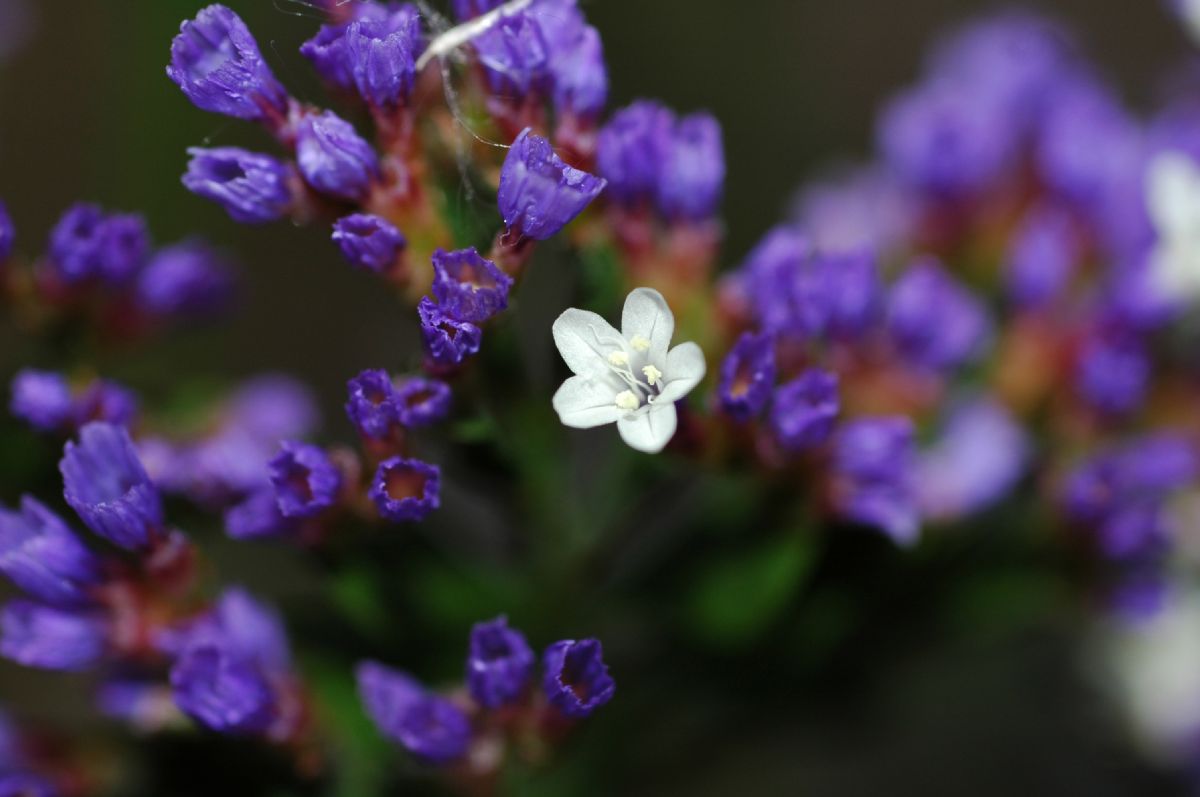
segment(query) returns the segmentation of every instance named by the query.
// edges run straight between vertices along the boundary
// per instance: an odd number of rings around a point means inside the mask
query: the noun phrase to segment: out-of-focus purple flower
[[[466,752],[471,736],[470,722],[462,710],[449,701],[427,691],[411,677],[375,662],[367,661],[359,664],[355,671],[360,699],[368,715],[383,734],[399,743],[417,758],[436,764],[446,763],[460,757]]]
[[[967,288],[953,279],[935,261],[923,260],[914,264],[893,284],[888,307],[888,327],[892,339],[900,351],[916,365],[939,370],[955,368],[981,354],[990,332],[990,322],[982,304]]]
[[[836,252],[864,250],[883,253],[888,252],[908,240],[917,214],[915,204],[909,194],[890,173],[880,168],[871,167],[854,170],[826,182],[820,182],[805,188],[798,197],[795,213],[797,225],[819,251]]]
[[[1108,608],[1119,617],[1133,623],[1138,623],[1158,616],[1169,600],[1169,589],[1163,574],[1151,568],[1149,572],[1138,572],[1125,576],[1108,591]]]
[[[138,458],[128,433],[124,428],[103,422],[94,422],[86,425],[79,431],[78,442],[68,441],[59,467],[64,479],[64,497],[86,525],[99,535],[119,546],[130,549],[142,548],[154,541],[162,526],[162,508],[159,494]]]
[[[4,203],[0,200],[0,265],[12,255],[15,237],[15,227],[7,209]]]
[[[289,97],[265,62],[256,42],[242,20],[231,10],[221,5],[212,5],[200,11],[194,20],[184,22],[171,47],[171,63],[166,73],[183,91],[192,103],[204,110],[244,119],[259,120],[286,114]]]
[[[1006,262],[1008,291],[1014,302],[1020,307],[1038,307],[1054,300],[1062,294],[1074,272],[1082,254],[1083,243],[1070,215],[1061,208],[1053,206],[1037,206],[1026,213],[1011,242]]]
[[[425,378],[415,377],[407,380],[398,387],[394,398],[395,410],[402,426],[413,428],[430,425],[442,420],[448,415],[452,399],[451,387],[442,381]]]
[[[653,101],[640,100],[616,112],[597,136],[597,173],[610,184],[609,193],[616,201],[629,205],[653,201],[658,193],[662,170],[670,155],[674,122],[674,116],[670,110]]]
[[[518,102],[534,93],[549,93],[551,80],[549,52],[540,27],[530,14],[523,13],[501,17],[499,21],[472,41],[484,70],[490,91],[495,95]]]
[[[182,181],[186,188],[197,195],[220,204],[234,220],[242,223],[257,224],[278,220],[288,213],[292,202],[288,166],[276,158],[234,147],[222,147],[212,149],[192,148],[188,150],[191,159]]]
[[[393,457],[380,464],[372,481],[368,495],[375,503],[382,517],[392,522],[419,521],[440,507],[440,469],[436,466],[418,460]]]
[[[300,172],[311,186],[320,192],[349,201],[359,200],[366,194],[379,171],[377,156],[370,144],[357,134],[353,126],[330,111],[307,116],[297,125],[296,156]]]
[[[361,435],[374,439],[384,439],[399,421],[395,400],[396,391],[390,375],[382,369],[373,369],[361,372],[347,383],[348,399],[345,407],[347,414]]]
[[[811,265],[812,253],[807,241],[795,230],[783,226],[772,229],[750,253],[738,273],[759,325],[764,331],[806,337],[817,334],[823,325],[826,307],[820,281],[815,279]]]
[[[576,37],[570,40],[556,37],[552,43],[550,67],[554,84],[553,93],[554,105],[560,114],[569,113],[576,117],[590,121],[599,117],[603,111],[607,101],[609,88],[608,75],[601,38],[597,30],[591,26],[585,25],[580,28]],[[559,12],[555,9],[545,12],[542,21],[543,31],[547,29],[547,21]],[[572,1],[569,6],[578,13]],[[567,6],[566,1],[557,6]]]
[[[207,245],[199,242],[186,242],[159,250],[138,277],[137,292],[140,307],[154,316],[200,317],[219,312],[227,306],[233,294],[234,280],[232,272],[227,263]]]
[[[275,441],[281,438],[302,436],[310,432],[317,424],[319,417],[315,399],[311,391],[302,383],[291,377],[280,375],[264,375],[246,382],[231,398],[225,411],[228,424],[252,434],[257,438]]]
[[[347,261],[357,267],[383,274],[392,267],[407,244],[405,237],[393,224],[378,216],[366,214],[354,214],[340,219],[335,223],[332,238]]]
[[[493,620],[476,624],[471,630],[466,668],[467,685],[474,700],[486,708],[496,708],[517,699],[524,689],[532,673],[536,658],[523,633],[508,626],[507,619],[502,616]]]
[[[287,518],[307,518],[317,515],[335,504],[342,484],[341,472],[322,449],[313,445],[291,441],[282,443],[279,453],[270,461],[271,482],[275,489],[280,512]]]
[[[479,327],[471,323],[453,319],[428,297],[424,297],[418,304],[418,311],[426,350],[430,358],[439,365],[456,365],[462,362],[465,358],[479,351],[483,334]]]
[[[823,303],[826,309],[825,333],[835,338],[855,339],[878,321],[882,302],[882,287],[879,276],[876,256],[866,249],[848,249],[817,253],[812,267],[818,272],[818,280],[823,286]]]
[[[952,412],[937,442],[919,454],[917,478],[922,514],[927,518],[950,519],[961,517],[987,508],[1006,496],[1023,473],[1031,452],[1030,440],[1003,405],[989,399],[980,398],[963,403]]]
[[[1015,120],[988,99],[972,90],[944,80],[937,80],[906,91],[891,101],[882,114],[878,134],[880,148],[889,166],[906,185],[939,196],[955,197],[973,193],[1001,177],[1012,163],[1016,141]]]
[[[415,61],[422,45],[420,18],[415,7],[406,3],[383,20],[363,20],[349,24],[345,36],[345,46],[354,83],[361,97],[374,107],[389,108],[407,104],[415,79]]]
[[[718,389],[718,397],[722,410],[738,422],[746,422],[760,414],[769,402],[776,377],[776,365],[773,340],[769,334],[744,333],[729,352],[722,364]]]
[[[502,4],[504,0],[452,0],[451,4],[455,17],[460,21],[465,21],[482,15],[494,9]]]
[[[0,775],[0,797],[58,797],[59,792],[49,781],[38,775],[22,772],[6,772]]]
[[[274,491],[270,489],[261,489],[252,493],[237,504],[227,509],[224,515],[224,523],[227,534],[234,539],[245,540],[262,539],[283,536],[293,529],[293,521],[283,515]]]
[[[75,405],[70,387],[64,376],[56,372],[22,369],[12,380],[10,410],[13,415],[41,431],[58,431],[68,426],[73,419]]]
[[[716,213],[723,191],[726,171],[721,126],[714,117],[705,113],[698,113],[682,118],[674,127],[668,158],[661,166],[657,196],[659,208],[667,217],[699,220],[710,218]]]
[[[144,263],[150,248],[150,238],[143,218],[135,214],[119,214],[107,215],[97,206],[81,202],[73,206],[62,216],[51,233],[49,249],[50,259],[56,271],[65,281],[74,283],[90,279],[100,279],[109,284],[120,285],[128,281]]]
[[[437,300],[439,309],[447,315],[458,320],[479,324],[508,307],[508,293],[514,281],[491,261],[484,258],[473,248],[449,252],[438,248],[431,256],[434,269],[433,293]]]
[[[914,543],[920,530],[915,478],[916,455],[913,423],[906,417],[861,418],[846,424],[838,435],[835,448],[836,502],[840,514],[849,520],[878,528],[898,544]]]
[[[547,648],[543,656],[543,689],[549,702],[567,716],[573,718],[585,718],[598,708],[611,700],[615,691],[615,683],[604,662],[601,643],[596,639],[587,639],[582,641],[566,640],[554,643]]]
[[[515,140],[506,157],[501,173],[498,197],[499,209],[508,229],[525,237],[537,240],[546,240],[558,232],[581,213],[605,189],[605,180],[567,165],[556,155],[547,140],[534,134],[527,127]]]
[[[259,601],[243,588],[232,587],[225,590],[210,611],[180,628],[169,632],[159,643],[167,653],[179,654],[189,647],[209,643],[218,643],[229,650],[235,657],[255,662],[267,672],[284,672],[290,667],[291,657],[286,631],[279,615],[273,608]]]
[[[25,666],[51,670],[78,671],[87,669],[98,663],[105,653],[107,634],[106,625],[99,616],[87,610],[47,606],[23,600],[9,602],[0,612],[0,655]]]
[[[275,720],[276,700],[266,676],[254,662],[238,657],[216,641],[199,643],[185,650],[175,662],[170,673],[170,680],[176,705],[186,714],[205,727],[221,733],[250,734],[265,732]]]
[[[94,421],[101,421],[116,425],[127,427],[136,419],[140,406],[137,395],[127,388],[109,380],[95,380],[75,400],[75,425],[81,426]]]
[[[96,706],[103,715],[127,724],[137,731],[147,733],[162,731],[178,718],[178,711],[173,701],[171,689],[161,681],[115,678],[101,683],[96,692]]]
[[[1092,406],[1106,413],[1121,414],[1135,410],[1144,400],[1150,377],[1151,364],[1143,347],[1128,335],[1102,335],[1091,338],[1080,351],[1076,366],[1075,383],[1081,397]]]
[[[822,444],[829,438],[840,410],[840,402],[837,377],[833,374],[817,368],[812,368],[775,390],[770,415],[770,426],[775,438],[784,450],[799,451],[813,448]]]
[[[23,496],[19,511],[10,511],[0,506],[0,571],[32,597],[55,605],[74,605],[89,601],[91,589],[100,581],[100,562],[83,544],[60,518],[31,496]]]

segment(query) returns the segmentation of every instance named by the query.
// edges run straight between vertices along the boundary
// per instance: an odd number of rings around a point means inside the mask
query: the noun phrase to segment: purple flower
[[[79,282],[90,279],[99,279],[118,286],[129,280],[143,264],[149,252],[150,242],[144,220],[138,215],[106,215],[98,206],[81,203],[73,206],[62,216],[51,233],[49,256],[57,273],[67,282]]]
[[[535,92],[543,93],[548,91],[551,78],[549,52],[540,26],[529,13],[503,16],[499,21],[472,41],[484,70],[491,93],[517,102]]]
[[[442,311],[440,307],[427,297],[423,297],[418,305],[418,309],[426,351],[431,359],[439,365],[456,365],[462,362],[465,358],[478,352],[481,344],[482,332],[478,326],[451,318]]]
[[[359,136],[352,125],[330,111],[305,117],[297,126],[296,157],[299,168],[306,181],[318,191],[348,201],[360,200],[365,196],[379,171],[376,153],[369,143]]]
[[[346,29],[344,46],[351,76],[360,96],[373,107],[388,108],[404,105],[408,102],[416,76],[415,60],[422,46],[420,18],[414,6],[406,3],[383,20],[368,19],[351,23]]]
[[[279,375],[263,375],[248,381],[231,398],[225,411],[228,425],[260,439],[267,439],[274,443],[280,438],[305,435],[315,427],[319,419],[315,398],[305,385],[290,377]]]
[[[769,334],[744,333],[737,341],[724,360],[721,368],[718,396],[722,410],[735,420],[744,423],[760,414],[770,400],[776,377],[776,366],[773,340]]]
[[[455,17],[460,21],[465,21],[482,15],[494,9],[502,4],[505,0],[452,0],[451,4]]]
[[[17,373],[12,382],[10,408],[13,415],[41,431],[51,432],[61,430],[70,424],[73,419],[75,406],[70,387],[62,375],[55,372],[24,369]]]
[[[919,529],[919,516],[915,486],[915,448],[913,423],[906,417],[861,418],[846,424],[837,438],[834,456],[834,468],[837,475],[838,488],[835,501],[842,516],[851,521],[878,528],[897,543],[908,544],[915,542]]]
[[[573,718],[585,718],[611,699],[615,691],[615,684],[602,657],[602,646],[598,639],[587,639],[581,641],[567,640],[556,642],[548,647],[543,656],[544,677],[543,688],[549,702],[567,716]]]
[[[1070,216],[1064,209],[1053,206],[1036,206],[1025,215],[1011,242],[1006,265],[1009,294],[1019,307],[1038,307],[1053,301],[1064,291],[1081,257],[1083,244]]]
[[[660,174],[671,153],[674,116],[670,110],[652,101],[641,100],[615,113],[608,123],[599,131],[597,142],[597,173],[611,184],[610,194],[615,200],[624,204],[653,201],[659,190]]]
[[[531,675],[535,662],[535,655],[521,632],[508,626],[507,619],[502,616],[493,620],[476,624],[471,630],[466,668],[466,679],[471,695],[482,707],[495,708],[516,700],[522,692]]]
[[[347,387],[349,395],[345,407],[347,414],[357,429],[363,436],[374,439],[386,438],[395,424],[399,422],[395,401],[396,391],[390,375],[384,370],[375,369],[364,371],[348,382]]]
[[[678,217],[694,221],[708,219],[716,214],[722,194],[726,172],[721,129],[716,119],[708,114],[698,113],[683,118],[675,125],[668,157],[661,166],[657,196],[658,204],[662,213],[671,218]]]
[[[922,260],[910,267],[892,286],[888,309],[888,325],[890,334],[898,349],[915,365],[940,370],[954,368],[980,355],[990,332],[990,323],[982,304],[967,288],[957,282],[932,260]]]
[[[340,219],[335,223],[332,238],[347,261],[357,267],[382,274],[387,272],[396,262],[399,255],[408,243],[401,232],[389,222],[381,217],[365,214],[354,214]]]
[[[90,611],[47,606],[23,600],[9,602],[0,612],[0,655],[25,666],[51,670],[72,671],[86,670],[98,663],[105,653],[107,630],[103,620]]]
[[[58,797],[59,792],[49,781],[37,775],[21,772],[6,772],[0,775],[0,797]]]
[[[4,203],[0,201],[0,265],[11,256],[15,238],[15,227]]]
[[[205,244],[198,242],[186,242],[162,249],[150,261],[138,278],[137,293],[140,306],[147,312],[155,316],[198,317],[210,315],[224,308],[232,297],[234,280],[227,263]]]
[[[396,413],[402,426],[412,428],[430,425],[442,420],[448,415],[452,398],[451,388],[446,383],[432,379],[415,377],[407,380],[397,388],[393,401]]]
[[[64,498],[91,530],[120,547],[131,549],[144,548],[154,541],[162,526],[162,508],[159,494],[138,458],[128,433],[124,428],[103,422],[86,424],[78,433],[78,442],[68,441],[58,468],[64,477]]]
[[[192,103],[204,110],[249,120],[261,120],[287,113],[288,96],[263,59],[256,42],[242,20],[232,10],[220,5],[212,5],[200,11],[194,20],[184,22],[171,47],[171,64],[167,69],[168,76],[181,88]]]
[[[862,249],[878,252],[889,252],[908,241],[920,208],[906,189],[889,173],[878,167],[868,167],[853,170],[832,180],[808,186],[800,195],[796,210],[797,225],[808,236],[819,250],[835,252]]]
[[[474,247],[448,253],[440,248],[431,255],[435,274],[432,289],[440,311],[457,320],[480,324],[507,307],[509,291],[514,281],[492,262],[482,258]]]
[[[286,164],[276,158],[234,147],[224,147],[212,149],[191,148],[187,151],[191,157],[187,172],[182,179],[184,186],[193,193],[220,204],[234,220],[242,223],[255,224],[277,220],[288,214],[292,201],[289,185],[289,170]]]
[[[812,368],[775,390],[770,415],[770,425],[775,438],[784,449],[791,451],[810,449],[823,444],[831,434],[840,409],[837,376],[817,368]]]
[[[180,627],[166,631],[158,641],[159,647],[168,654],[178,655],[185,653],[188,648],[207,645],[218,645],[235,658],[256,663],[265,673],[285,673],[290,667],[291,655],[285,629],[278,613],[270,607],[258,601],[247,591],[239,587],[232,587],[225,590],[209,612]]]
[[[280,511],[287,518],[306,518],[314,516],[334,505],[337,500],[342,484],[341,472],[322,449],[313,445],[291,441],[282,443],[279,453],[269,462],[271,484],[274,486]]]
[[[530,132],[528,127],[517,137],[507,155],[501,172],[498,200],[501,215],[510,231],[535,240],[546,240],[555,234],[581,213],[591,201],[599,195],[606,185],[605,180],[566,165],[555,153],[547,140]]]
[[[601,37],[594,27],[583,25],[573,40],[555,40],[551,45],[550,69],[552,74],[554,106],[560,114],[568,113],[585,120],[594,120],[601,115],[607,102],[609,87],[608,76]],[[555,35],[547,31],[547,21],[556,18],[557,9],[542,16],[541,25],[548,38]],[[569,7],[578,14],[572,1]],[[569,3],[563,2],[558,4],[565,7]]]
[[[227,534],[233,539],[244,540],[263,539],[284,536],[293,529],[293,522],[282,514],[275,492],[270,489],[262,489],[252,493],[239,503],[227,509],[224,515],[224,523]]]
[[[347,91],[355,89],[354,65],[348,52],[346,33],[351,24],[362,21],[387,22],[392,14],[388,7],[374,2],[357,2],[350,5],[351,20],[340,24],[322,26],[316,36],[303,44],[300,49],[301,54],[310,61],[317,72],[330,86],[340,90]]]
[[[1006,496],[1023,473],[1031,453],[1030,441],[1022,428],[1002,405],[990,399],[976,398],[953,409],[937,442],[919,455],[917,478],[922,514],[929,518],[948,519],[961,517],[987,508]]]
[[[1143,402],[1151,374],[1151,364],[1144,349],[1137,341],[1126,335],[1099,335],[1087,341],[1079,355],[1075,377],[1076,387],[1082,397],[1092,406],[1106,413],[1123,414],[1137,409]]]
[[[446,699],[430,693],[409,676],[375,662],[368,661],[358,664],[356,674],[360,699],[372,721],[383,734],[399,743],[418,758],[438,765],[462,757],[466,751],[471,738],[470,722],[462,710]]]
[[[822,296],[821,304],[825,307],[823,327],[826,334],[836,338],[855,339],[878,321],[882,292],[875,255],[863,248],[843,251],[820,253],[815,256],[811,267],[816,273],[811,281]]]
[[[91,590],[100,581],[100,564],[98,558],[87,549],[60,518],[31,496],[23,496],[19,511],[11,511],[0,507],[0,571],[24,591],[37,599],[56,605],[72,605],[86,602],[90,597]]]
[[[190,647],[182,653],[171,668],[170,680],[176,705],[186,714],[208,729],[223,733],[248,734],[263,733],[272,725],[276,715],[276,699],[266,675],[255,662],[238,656],[217,641],[208,641]]]
[[[436,466],[418,460],[393,457],[379,464],[368,494],[375,503],[382,517],[392,522],[420,521],[440,506],[440,469]]]
[[[128,428],[136,418],[139,411],[139,401],[137,395],[127,388],[109,380],[95,380],[75,399],[74,416],[74,425],[80,426],[93,421],[101,421]]]
[[[829,305],[822,276],[813,266],[813,255],[807,241],[795,230],[782,226],[774,229],[753,249],[739,271],[739,278],[760,326],[764,331],[806,338],[819,334],[824,328]]]

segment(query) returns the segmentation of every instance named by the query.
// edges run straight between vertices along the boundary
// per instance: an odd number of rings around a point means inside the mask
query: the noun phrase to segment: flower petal
[[[616,422],[625,412],[615,404],[615,397],[625,386],[610,374],[599,378],[583,375],[574,376],[563,383],[553,397],[552,404],[564,426],[582,429],[591,428]]]
[[[692,342],[685,342],[672,349],[667,356],[666,377],[667,381],[656,401],[661,403],[674,402],[684,397],[704,378],[706,371],[706,363],[703,352],[698,345]]]
[[[1150,164],[1146,174],[1146,195],[1147,209],[1160,235],[1169,238],[1192,235],[1200,223],[1200,167],[1187,155],[1177,152],[1165,152],[1155,157]]]
[[[617,423],[621,437],[631,448],[646,453],[659,453],[674,435],[677,427],[677,414],[673,403],[655,404],[647,410],[622,416]]]
[[[610,373],[606,358],[608,353],[622,348],[622,339],[620,334],[597,313],[571,308],[563,312],[553,324],[552,335],[561,355],[572,372],[578,375],[598,377]],[[611,342],[607,347],[605,341]]]
[[[637,335],[651,342],[647,355],[649,362],[658,364],[664,361],[674,330],[674,318],[671,310],[662,295],[658,291],[648,288],[637,288],[629,294],[624,305],[622,319],[622,335],[631,342]]]

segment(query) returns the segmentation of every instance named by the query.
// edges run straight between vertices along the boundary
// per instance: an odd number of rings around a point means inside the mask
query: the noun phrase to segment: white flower
[[[1158,242],[1151,256],[1150,266],[1153,285],[1165,298],[1175,301],[1192,301],[1200,298],[1200,166],[1190,156],[1177,152],[1163,152],[1150,162],[1146,175],[1146,195],[1147,209],[1158,236]]]
[[[1177,6],[1177,11],[1192,37],[1197,40],[1200,40],[1200,0],[1174,0]]]
[[[564,382],[553,398],[553,405],[564,425],[575,428],[591,428],[616,422],[622,439],[634,449],[649,453],[659,453],[674,435],[678,423],[674,403],[692,390],[705,376],[706,364],[702,351],[694,342],[683,343],[667,351],[675,328],[673,314],[659,291],[640,287],[631,292],[625,302],[620,333],[598,314],[573,308],[566,310],[553,324],[553,337],[562,357],[575,376]]]

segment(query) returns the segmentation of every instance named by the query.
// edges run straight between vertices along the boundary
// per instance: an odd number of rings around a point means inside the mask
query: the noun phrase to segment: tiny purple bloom
[[[611,119],[599,132],[597,142],[597,173],[611,184],[610,193],[617,201],[626,204],[652,200],[658,191],[661,171],[668,159],[671,149],[674,116],[670,110],[652,101],[641,100],[615,113]]]
[[[59,797],[59,791],[47,780],[35,774],[20,772],[7,771],[0,775],[0,797]]]
[[[292,521],[282,515],[274,490],[262,489],[252,493],[237,504],[227,509],[224,515],[224,526],[229,537],[241,540],[263,539],[284,536],[292,529]]]
[[[59,467],[64,479],[64,498],[88,527],[114,544],[127,549],[143,548],[151,543],[162,527],[162,508],[159,494],[138,458],[128,433],[124,428],[101,422],[86,424],[78,433],[78,442],[68,441]]]
[[[0,655],[25,666],[51,670],[78,671],[89,669],[100,661],[106,650],[107,629],[102,619],[90,611],[47,606],[23,600],[9,602],[0,612]]]
[[[372,721],[383,734],[399,743],[417,758],[436,764],[446,763],[462,756],[466,751],[471,738],[470,722],[462,710],[449,701],[427,691],[411,677],[375,662],[364,661],[355,669],[360,699]]]
[[[833,374],[813,367],[775,390],[770,415],[770,425],[775,438],[784,449],[794,452],[814,448],[822,444],[831,436],[840,408],[837,377]]]
[[[369,490],[369,496],[375,503],[382,517],[392,522],[419,521],[440,507],[440,469],[436,466],[418,460],[394,457],[380,463]]]
[[[382,274],[395,264],[398,257],[407,245],[405,237],[393,224],[378,216],[363,214],[354,214],[340,219],[335,223],[332,238],[347,261],[357,267]]]
[[[62,430],[72,422],[75,406],[70,387],[65,378],[56,372],[25,369],[17,373],[12,382],[10,408],[12,414],[40,431],[50,432]]]
[[[1080,352],[1076,367],[1075,383],[1080,395],[1092,406],[1106,413],[1123,414],[1137,409],[1143,402],[1151,375],[1151,364],[1143,347],[1136,341],[1125,335],[1100,335],[1088,341]]]
[[[1081,256],[1083,244],[1070,216],[1064,209],[1052,206],[1038,206],[1026,213],[1011,242],[1007,259],[1007,278],[1009,294],[1019,307],[1037,307],[1053,301],[1061,295],[1072,275]]]
[[[363,436],[374,439],[385,439],[393,427],[399,420],[394,399],[396,395],[395,387],[389,374],[385,370],[374,369],[364,371],[348,382],[347,387],[349,396],[345,407],[347,414],[359,432]]]
[[[815,265],[823,277],[826,312],[826,333],[836,338],[855,339],[877,322],[882,301],[882,289],[875,255],[864,249],[817,254]]]
[[[710,218],[716,214],[723,191],[726,171],[721,126],[710,114],[698,113],[683,118],[675,125],[669,154],[660,171],[657,197],[659,208],[668,217],[698,221]]]
[[[476,624],[471,630],[466,670],[467,685],[472,696],[482,707],[495,708],[516,700],[522,692],[532,673],[535,662],[535,655],[521,632],[508,626],[507,619],[502,616],[493,620]]]
[[[909,544],[915,541],[920,528],[915,482],[915,454],[914,429],[911,420],[905,417],[862,418],[845,425],[837,439],[834,458],[839,485],[836,501],[842,516],[851,521],[875,527],[899,544]]]
[[[456,320],[480,324],[507,307],[509,291],[514,281],[491,261],[484,258],[473,247],[448,253],[440,248],[433,253],[434,280],[432,290],[441,311]]]
[[[888,309],[888,326],[893,340],[899,349],[913,364],[937,370],[954,368],[980,355],[990,334],[990,322],[982,304],[969,290],[949,275],[933,260],[922,260],[910,267],[892,286]]]
[[[602,657],[602,646],[598,639],[587,639],[581,641],[567,640],[556,642],[548,647],[543,656],[544,677],[543,688],[549,702],[567,716],[573,718],[585,718],[611,699],[615,691],[615,684]]]
[[[289,185],[289,170],[287,165],[276,158],[234,147],[222,147],[213,149],[191,148],[187,151],[191,157],[187,171],[182,179],[184,186],[193,193],[220,204],[236,222],[256,224],[278,220],[288,213],[292,200]]]
[[[442,381],[426,378],[415,377],[407,380],[398,387],[394,399],[395,410],[402,427],[413,428],[430,425],[442,420],[448,415],[452,398],[451,387]]]
[[[554,104],[560,114],[568,112],[581,119],[594,120],[602,114],[607,101],[609,89],[608,75],[601,38],[597,30],[591,26],[583,26],[575,40],[567,44],[557,41],[551,44],[551,58],[550,67],[554,85],[553,92]],[[541,20],[543,31],[547,29],[549,14]]]
[[[530,13],[505,16],[472,41],[480,61],[483,66],[490,90],[495,95],[518,101],[536,92],[545,93],[551,81],[549,51],[540,26]]]
[[[517,137],[507,155],[501,173],[498,200],[501,215],[509,229],[527,238],[542,240],[550,238],[580,214],[604,189],[607,181],[567,165],[556,155],[547,140],[534,134],[527,128]]]
[[[282,444],[279,453],[269,462],[271,482],[275,489],[280,512],[287,518],[307,518],[317,515],[335,504],[342,484],[341,473],[322,448],[308,444],[289,441]]]
[[[478,352],[482,338],[482,330],[472,323],[457,320],[450,317],[428,297],[423,297],[417,306],[426,350],[432,360],[439,365],[456,365],[462,362],[465,358]]]
[[[353,82],[363,100],[375,107],[388,108],[405,105],[408,101],[416,78],[415,60],[422,46],[420,18],[415,7],[406,3],[383,20],[369,19],[354,22],[347,27],[345,34],[345,49]]]
[[[19,511],[10,511],[0,506],[0,571],[24,591],[37,599],[56,605],[73,605],[88,601],[92,588],[100,581],[100,562],[59,517],[31,496],[23,496]]]
[[[165,248],[156,253],[138,277],[137,290],[138,300],[142,309],[154,316],[196,317],[207,316],[219,311],[228,305],[233,293],[234,278],[226,262],[207,246],[198,242],[187,242]]]
[[[208,729],[222,733],[249,734],[265,732],[275,719],[276,701],[269,682],[262,670],[254,661],[240,657],[217,641],[207,641],[188,647],[171,667],[170,680],[176,704],[183,712]]]
[[[465,21],[482,15],[494,9],[502,4],[505,0],[452,0],[451,4],[455,17],[460,21]]]
[[[718,393],[721,408],[736,421],[744,423],[760,414],[770,400],[776,377],[776,367],[773,338],[767,334],[744,333],[729,352],[722,364]]]
[[[330,111],[305,117],[297,126],[296,158],[300,171],[308,183],[318,191],[343,200],[354,201],[362,199],[369,190],[372,181],[379,173],[377,156],[370,144],[357,134],[353,126]]]
[[[242,20],[231,10],[221,5],[212,5],[200,11],[194,20],[184,22],[171,47],[171,64],[167,69],[168,76],[181,88],[192,103],[203,110],[249,120],[258,120],[287,113],[288,96],[265,62],[253,37]]]
[[[82,203],[73,206],[62,216],[51,233],[49,257],[58,274],[67,282],[79,282],[90,279],[99,279],[114,285],[124,284],[142,266],[149,252],[150,242],[144,220],[138,215],[106,215],[98,206]]]
[[[301,54],[310,61],[317,72],[330,86],[343,91],[355,90],[354,72],[346,44],[346,31],[352,23],[365,20],[383,21],[389,18],[389,7],[373,2],[355,2],[350,5],[351,20],[342,23],[322,26],[317,35],[302,45],[300,49]]]

